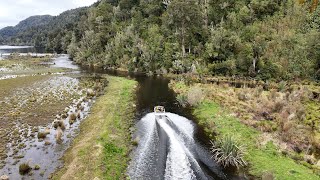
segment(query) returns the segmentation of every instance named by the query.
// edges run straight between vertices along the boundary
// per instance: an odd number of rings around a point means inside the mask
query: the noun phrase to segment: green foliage
[[[24,175],[30,172],[32,169],[29,164],[30,163],[23,163],[19,165],[19,173],[22,175]]]
[[[320,80],[320,44],[318,40],[320,36],[320,30],[319,7],[310,12],[309,3],[298,3],[294,0],[279,1],[275,0],[174,0],[167,1],[157,0],[147,1],[143,0],[100,0],[91,6],[67,11],[55,17],[47,16],[37,16],[29,18],[14,27],[7,27],[0,30],[0,43],[20,45],[27,44],[44,48],[48,51],[60,53],[65,51],[78,63],[109,68],[118,68],[130,71],[137,71],[151,74],[182,73],[199,73],[203,75],[228,75],[249,76],[264,80],[274,79],[279,80],[315,78]]]
[[[224,167],[233,166],[237,167],[244,166],[247,164],[244,160],[243,155],[244,157],[244,151],[240,143],[237,142],[232,136],[228,135],[224,137],[211,142],[212,146],[211,148],[211,152],[213,155],[213,159],[218,163],[224,166]]]
[[[182,107],[186,107],[188,104],[187,96],[182,94],[178,94],[176,98],[176,99],[178,102]]]

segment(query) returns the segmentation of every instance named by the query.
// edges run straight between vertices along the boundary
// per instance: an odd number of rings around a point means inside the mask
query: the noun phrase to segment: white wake
[[[220,169],[211,158],[208,150],[197,143],[194,138],[195,126],[193,122],[179,115],[171,113],[166,113],[167,118],[157,119],[156,121],[154,113],[149,113],[137,123],[137,130],[136,137],[139,141],[139,145],[135,151],[134,156],[130,164],[128,172],[130,179],[152,179],[179,180],[208,179],[213,179],[212,174],[220,179],[225,179],[225,176]]]

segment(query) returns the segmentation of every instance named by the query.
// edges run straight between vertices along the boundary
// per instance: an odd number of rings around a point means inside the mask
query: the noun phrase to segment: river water
[[[128,168],[128,174],[131,179],[153,179],[151,180],[173,179],[244,179],[233,172],[228,171],[218,166],[212,159],[209,150],[209,139],[204,135],[203,131],[196,123],[196,119],[192,114],[192,109],[180,106],[176,99],[176,95],[173,90],[168,87],[170,79],[158,76],[149,77],[137,74],[129,74],[124,72],[97,70],[89,70],[96,72],[105,73],[117,76],[128,77],[135,79],[138,83],[138,87],[136,93],[136,132],[133,137],[138,143],[138,147],[132,152],[132,159]],[[165,106],[167,118],[156,120],[153,109],[157,105]]]
[[[136,94],[136,132],[133,137],[138,142],[138,146],[132,153],[132,158],[128,170],[128,174],[131,179],[200,179],[239,179],[239,177],[233,175],[217,165],[211,158],[208,147],[208,140],[201,129],[196,124],[196,118],[192,116],[191,109],[182,107],[177,103],[175,93],[168,87],[169,79],[161,77],[148,77],[141,75],[124,73],[113,71],[95,70],[83,69],[83,73],[106,73],[112,75],[129,77],[137,80],[139,84]],[[73,64],[68,58],[68,56],[60,56],[55,59],[55,67],[64,67],[74,69],[80,68]],[[161,105],[165,107],[167,112],[167,118],[160,119],[156,119],[153,113],[153,107],[157,105]],[[20,52],[16,49],[12,49],[8,52]],[[23,48],[21,52],[28,52],[27,48]],[[47,158],[46,154],[43,154],[41,158]],[[47,168],[52,171],[56,167]],[[51,153],[45,152],[49,155],[56,152],[54,151]],[[62,165],[59,163],[55,163],[55,166]],[[7,53],[6,49],[1,51]],[[57,156],[52,157],[57,158],[62,155]]]

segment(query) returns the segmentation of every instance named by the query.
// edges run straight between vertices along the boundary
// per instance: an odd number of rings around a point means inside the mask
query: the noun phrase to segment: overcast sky
[[[45,14],[53,15],[57,15],[61,13],[66,10],[84,6],[88,6],[92,4],[98,0],[0,0],[0,29],[7,26],[14,26],[22,20],[34,15],[47,15]]]

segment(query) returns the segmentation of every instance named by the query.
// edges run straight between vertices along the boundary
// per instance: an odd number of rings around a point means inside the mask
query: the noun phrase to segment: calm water
[[[0,48],[0,54],[7,53],[43,53],[43,51],[39,49],[37,49],[31,46],[11,46],[1,45]]]

